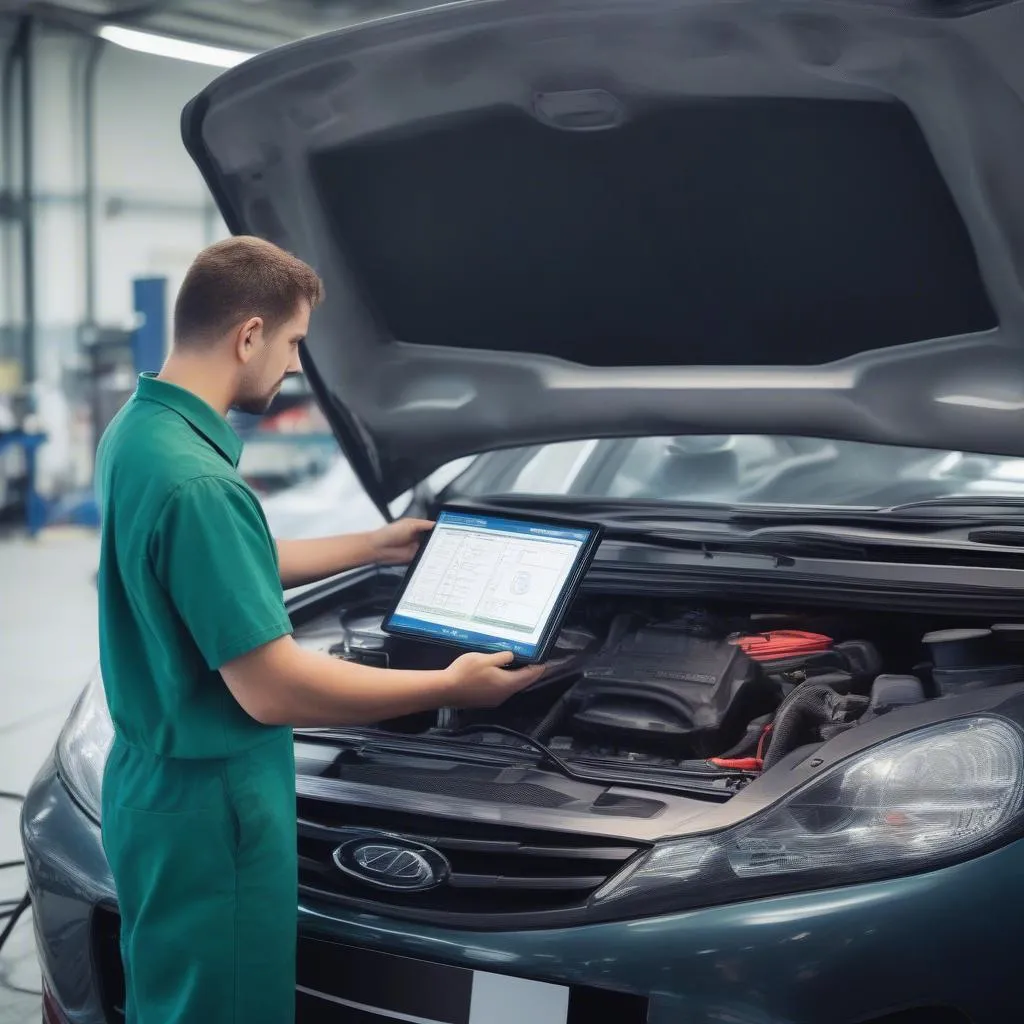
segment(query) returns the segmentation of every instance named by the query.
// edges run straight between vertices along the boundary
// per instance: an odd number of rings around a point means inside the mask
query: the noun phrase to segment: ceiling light
[[[123,47],[148,54],[226,68],[233,67],[252,57],[253,53],[201,44],[182,39],[111,25],[104,25],[98,33],[103,39]]]

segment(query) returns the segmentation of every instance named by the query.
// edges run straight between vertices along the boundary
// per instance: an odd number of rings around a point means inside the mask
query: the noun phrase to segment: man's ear
[[[248,362],[256,351],[260,348],[263,340],[263,332],[264,322],[261,317],[253,317],[240,324],[235,333],[234,344],[237,357],[243,364]]]

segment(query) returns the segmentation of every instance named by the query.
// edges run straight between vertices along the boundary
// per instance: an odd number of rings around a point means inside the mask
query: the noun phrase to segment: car
[[[334,455],[320,473],[263,498],[261,503],[269,526],[274,536],[283,539],[304,539],[371,530],[384,524],[391,515],[408,507],[412,495],[408,491],[389,504],[387,517],[367,495],[347,460],[342,455]],[[473,462],[473,457],[456,460],[431,474],[424,483],[428,488],[437,489],[445,485]]]
[[[508,0],[458,3],[361,25],[271,51],[223,74],[185,108],[182,136],[232,231],[260,234],[317,265],[327,286],[302,356],[310,386],[367,500],[380,514],[433,515],[444,503],[601,522],[604,541],[557,640],[554,671],[495,711],[451,708],[367,727],[295,731],[299,879],[298,1020],[534,1024],[993,1024],[1019,1013],[1024,813],[1024,430],[1024,213],[1019,184],[1024,128],[1024,3],[993,0],[712,3],[705,0]],[[122,1007],[117,898],[99,838],[99,785],[111,731],[99,677],[92,678],[28,794],[21,821],[50,1023],[114,1024]],[[344,659],[403,667],[443,664],[444,648],[387,635],[380,622],[403,571],[365,568],[304,591],[288,602],[298,642]],[[428,485],[432,472],[471,458],[442,488]]]

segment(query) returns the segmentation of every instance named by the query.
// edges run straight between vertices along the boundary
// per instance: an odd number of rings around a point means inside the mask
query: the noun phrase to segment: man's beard
[[[259,416],[265,415],[269,409],[272,403],[276,393],[272,393],[270,396],[261,398],[258,397],[244,398],[237,399],[233,404],[232,408],[236,411],[250,415]]]
[[[238,396],[233,403],[232,408],[240,412],[251,415],[261,416],[266,414],[280,390],[284,380],[283,377],[270,391],[262,394],[251,394]]]

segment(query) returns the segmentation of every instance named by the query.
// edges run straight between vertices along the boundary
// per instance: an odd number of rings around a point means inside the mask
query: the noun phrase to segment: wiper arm
[[[634,523],[661,522],[690,517],[707,521],[727,521],[750,518],[750,509],[741,510],[726,504],[678,501],[666,502],[627,499],[613,501],[575,496],[523,494],[492,494],[472,498],[460,498],[461,505],[485,511],[513,510],[524,513],[544,513],[585,520],[598,520],[604,523]]]
[[[870,557],[872,551],[914,551],[977,552],[983,547],[987,554],[1018,554],[1024,545],[1024,521],[983,522],[975,518],[965,522],[944,521],[940,529],[895,530],[882,528],[805,525],[794,527],[765,527],[745,532],[732,531],[720,534],[708,534],[698,541],[693,531],[687,531],[687,538],[639,531],[631,535],[623,531],[607,531],[606,536],[648,546],[679,548],[693,548],[697,542],[707,557],[713,557],[715,551],[733,551],[760,554],[781,558],[794,556],[847,559],[864,559]]]
[[[541,755],[540,765],[554,768],[567,777],[576,781],[594,781],[581,778],[575,770],[557,755],[543,742],[527,734],[511,728],[499,725],[475,724],[444,732],[447,737],[457,737],[479,733],[507,735],[534,749]]]
[[[992,495],[978,496],[956,495],[925,499],[896,505],[880,511],[884,515],[900,515],[921,512],[944,513],[961,513],[966,509],[988,510],[995,509],[1015,509],[1024,517],[1024,497],[1009,495]]]
[[[989,548],[1002,542],[997,537],[976,535],[979,529],[1017,525],[1019,517],[995,511],[1000,507],[1020,509],[1019,523],[1024,527],[1024,499],[935,499],[884,509],[857,508],[841,509],[807,506],[787,508],[670,503],[580,501],[560,496],[494,496],[475,503],[488,509],[513,508],[522,511],[552,512],[602,522],[605,540],[670,549],[701,550],[710,556],[718,549],[782,556],[794,555],[855,558],[864,556],[871,548],[933,548],[939,545],[950,549],[969,550],[982,544]],[[1007,548],[1021,546],[1018,537],[1006,541]]]

